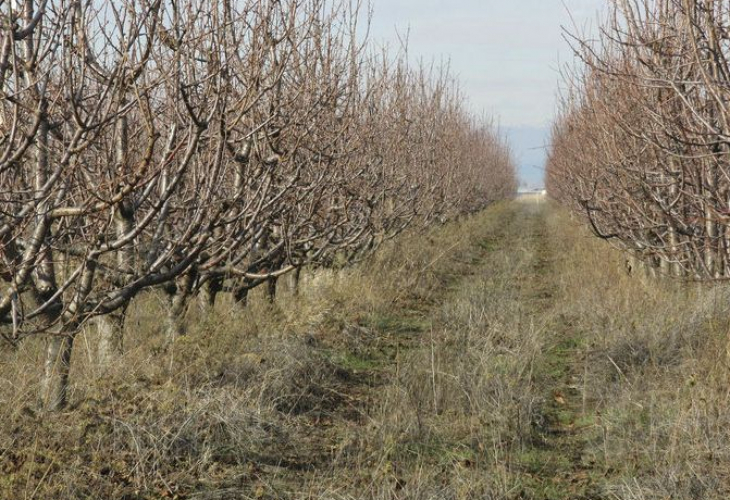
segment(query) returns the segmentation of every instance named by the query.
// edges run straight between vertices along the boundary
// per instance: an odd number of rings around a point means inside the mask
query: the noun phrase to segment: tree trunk
[[[223,287],[223,278],[218,277],[211,278],[205,283],[200,291],[199,305],[203,314],[206,315],[211,313],[215,305],[216,300]]]
[[[186,335],[187,332],[184,320],[184,315],[187,302],[187,295],[178,293],[171,298],[166,325],[166,334],[168,342],[171,343],[180,337]]]
[[[192,270],[185,274],[177,281],[174,293],[170,297],[170,304],[168,310],[166,329],[167,340],[171,343],[175,341],[178,337],[183,336],[187,333],[185,326],[184,317],[188,300],[191,294],[196,277],[196,273]]]
[[[669,228],[670,251],[669,275],[673,277],[679,277],[683,274],[683,270],[679,260],[681,260],[679,238],[675,220],[673,215],[669,214]],[[670,165],[673,175],[671,180],[670,193],[671,199],[676,199],[678,195],[678,178],[681,174],[681,169],[677,168],[671,160]]]
[[[671,274],[669,261],[667,260],[668,256],[664,255],[660,258],[659,270],[660,268],[660,276],[663,278],[669,277]]]
[[[709,203],[707,203],[705,209],[705,223],[706,239],[704,251],[705,253],[705,262],[704,262],[709,278],[717,278],[722,275],[718,272],[719,268],[716,259],[716,254],[719,247],[718,242],[718,224],[714,219],[712,211]],[[714,190],[714,185],[711,186]]]
[[[70,335],[58,335],[50,338],[47,348],[45,364],[45,370],[41,390],[41,403],[43,408],[48,411],[58,411],[64,408],[68,401],[68,393],[70,366],[74,337]]]
[[[276,277],[272,277],[267,280],[267,293],[269,302],[273,304],[275,301],[277,288],[277,284],[278,278]]]
[[[96,319],[96,323],[99,336],[98,343],[98,360],[99,366],[105,369],[112,365],[123,353],[124,313],[112,313],[112,314],[101,316]]]
[[[97,328],[99,333],[98,356],[99,365],[103,368],[107,368],[123,354],[123,340],[125,315],[128,302],[118,312],[97,318]],[[117,204],[114,209],[115,231],[117,238],[122,238],[134,231],[136,219],[135,208],[132,197],[126,197]],[[115,154],[117,171],[127,174],[129,173],[128,157],[128,121],[126,116],[121,116],[116,124],[117,141]],[[117,251],[116,257],[118,269],[122,274],[123,283],[126,285],[135,272],[135,252],[132,245],[128,245]],[[121,105],[126,104],[126,98],[122,96]]]
[[[246,283],[245,283],[240,286],[236,287],[233,293],[234,302],[241,307],[247,306],[248,302],[248,297],[249,289]]]
[[[292,295],[296,297],[299,296],[300,285],[301,275],[301,267],[297,267],[291,275],[291,287]]]

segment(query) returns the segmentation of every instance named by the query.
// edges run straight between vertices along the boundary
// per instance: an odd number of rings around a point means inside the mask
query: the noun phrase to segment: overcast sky
[[[560,65],[572,60],[571,51],[562,37],[562,26],[573,30],[574,23],[581,30],[591,30],[606,0],[373,0],[374,12],[372,35],[376,42],[398,46],[398,34],[408,36],[410,57],[427,60],[448,60],[453,73],[458,78],[473,110],[478,113],[485,111],[494,116],[510,139],[523,180],[532,187],[542,185],[543,147],[555,112]]]

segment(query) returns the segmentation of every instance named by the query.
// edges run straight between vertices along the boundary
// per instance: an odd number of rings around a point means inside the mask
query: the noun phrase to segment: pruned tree
[[[685,0],[646,0],[639,2],[616,2],[596,42],[576,40],[576,49],[581,56],[582,68],[570,75],[571,93],[566,97],[561,118],[555,127],[547,177],[551,194],[584,214],[599,236],[619,242],[622,247],[664,275],[706,280],[727,277],[730,235],[727,229],[730,185],[727,172],[728,130],[728,7],[721,2]]]
[[[170,298],[166,332],[170,342],[185,333],[184,312],[196,294],[208,311],[222,291],[229,290],[241,302],[249,289],[267,283],[273,299],[277,278],[308,265],[342,265],[362,259],[382,243],[411,227],[420,227],[478,210],[515,192],[515,175],[509,152],[495,130],[469,115],[456,85],[445,70],[410,69],[403,59],[373,54],[357,28],[364,16],[358,3],[317,0],[184,0],[24,0],[20,5],[1,1],[0,78],[0,271],[0,334],[11,343],[39,333],[49,337],[42,400],[47,409],[60,409],[66,402],[74,338],[91,321],[99,328],[99,362],[109,364],[122,352],[125,311],[145,290],[159,289]]]

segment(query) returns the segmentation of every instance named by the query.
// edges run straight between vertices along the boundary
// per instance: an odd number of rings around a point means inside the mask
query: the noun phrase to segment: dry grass
[[[585,392],[595,409],[591,420],[598,437],[587,451],[610,478],[603,488],[607,497],[625,499],[722,499],[730,497],[730,378],[730,290],[727,286],[647,280],[640,276],[629,276],[623,271],[622,256],[602,242],[587,238],[586,231],[571,226],[564,215],[555,213],[549,222],[554,243],[564,254],[560,285],[564,297],[560,305],[564,320],[580,331],[585,339]]]
[[[194,306],[188,313],[190,334],[167,349],[162,336],[162,303],[154,293],[135,303],[128,316],[124,355],[116,365],[102,371],[95,362],[95,336],[92,330],[77,339],[72,371],[74,385],[68,412],[41,415],[35,409],[42,340],[33,340],[2,354],[3,376],[0,397],[4,410],[0,416],[0,498],[192,498],[385,497],[421,498],[439,491],[472,488],[470,477],[483,467],[474,458],[513,440],[514,412],[529,412],[529,401],[513,402],[508,395],[523,364],[521,353],[503,354],[499,369],[473,369],[509,341],[490,311],[501,306],[486,304],[494,292],[490,283],[480,279],[461,289],[463,277],[483,269],[482,257],[490,250],[488,241],[499,237],[504,216],[514,217],[513,210],[503,205],[477,217],[391,243],[361,267],[339,272],[319,272],[306,275],[300,298],[283,293],[274,307],[255,298],[246,310],[237,310],[224,299],[211,317],[202,318]],[[458,339],[448,334],[450,328],[464,328]],[[511,311],[504,309],[501,321],[510,322]],[[443,426],[457,419],[454,429]],[[462,324],[467,313],[475,317]],[[505,283],[494,282],[508,293]],[[516,427],[528,425],[523,417]],[[443,483],[456,470],[459,475]]]
[[[727,498],[730,472],[728,393],[730,290],[643,280],[625,275],[621,255],[573,224],[561,211],[540,205],[515,203],[496,206],[481,215],[422,234],[401,237],[362,265],[345,271],[308,273],[298,298],[284,290],[274,306],[255,296],[246,310],[238,310],[224,298],[207,318],[193,306],[188,313],[190,334],[166,348],[161,326],[162,302],[152,293],[135,304],[128,319],[124,355],[112,368],[101,370],[95,362],[95,332],[78,337],[73,365],[72,406],[60,414],[43,414],[35,411],[42,339],[35,339],[0,354],[0,498],[231,499],[257,498],[400,499],[563,499],[567,498],[654,499]]]

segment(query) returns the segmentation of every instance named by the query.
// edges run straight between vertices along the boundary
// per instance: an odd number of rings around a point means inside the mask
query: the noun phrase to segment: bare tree
[[[720,2],[681,0],[649,0],[638,2],[615,2],[598,42],[575,41],[584,65],[581,72],[570,75],[572,92],[566,97],[563,114],[553,133],[554,142],[548,172],[551,193],[585,214],[598,235],[615,241],[653,268],[658,267],[661,274],[699,279],[725,278],[730,270],[728,266],[728,172],[726,167],[728,151],[728,51],[725,41],[728,30],[728,7]]]
[[[99,327],[99,361],[109,365],[122,351],[125,310],[145,290],[157,287],[169,295],[168,340],[185,333],[184,311],[197,293],[207,311],[226,288],[242,301],[250,288],[267,283],[273,301],[277,278],[306,266],[355,262],[407,228],[423,226],[477,210],[514,192],[516,175],[506,147],[493,128],[469,116],[455,83],[445,70],[410,69],[402,58],[375,55],[358,35],[358,24],[363,16],[357,3],[312,0],[220,1],[125,0],[121,2],[24,0],[18,12],[13,3],[0,2],[3,26],[0,53],[0,239],[1,258],[0,333],[11,343],[39,333],[49,337],[42,399],[47,409],[60,409],[66,402],[74,337],[91,320]]]

